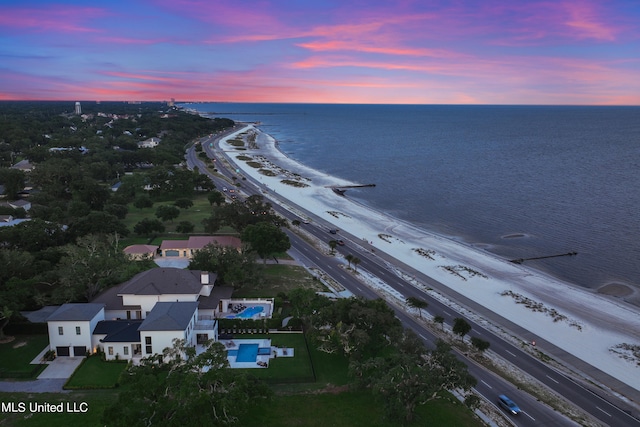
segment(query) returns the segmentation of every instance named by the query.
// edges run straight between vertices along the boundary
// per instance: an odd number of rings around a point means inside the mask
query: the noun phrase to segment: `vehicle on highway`
[[[498,398],[498,404],[513,415],[518,415],[521,411],[521,410],[516,403],[511,400],[510,398],[505,395],[500,395]]]
[[[345,242],[344,241],[339,239],[340,240],[336,240],[337,245],[342,246],[346,245],[345,244]]]
[[[329,231],[328,229],[329,233],[333,234],[337,234],[338,230],[336,229],[329,229]]]

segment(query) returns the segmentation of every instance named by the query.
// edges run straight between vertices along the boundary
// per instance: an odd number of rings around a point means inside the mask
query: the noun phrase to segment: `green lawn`
[[[168,221],[163,223],[167,232],[175,232],[175,227],[182,221],[189,221],[195,225],[194,233],[204,233],[204,228],[202,224],[202,220],[209,217],[213,209],[208,200],[206,194],[193,196],[192,200],[194,205],[188,209],[180,209],[180,216],[172,221]],[[135,208],[131,202],[128,206],[129,212],[123,221],[129,230],[133,232],[133,227],[140,221],[145,218],[156,219],[155,213],[158,206],[165,205],[173,205],[172,201],[154,202],[153,207],[141,209]],[[232,232],[233,230],[229,229],[225,229],[221,232]]]
[[[0,345],[0,359],[2,362],[0,365],[0,377],[8,378],[29,379],[35,378],[47,365],[31,365],[30,363],[44,348],[48,346],[48,335],[17,335],[13,341],[6,343]]]
[[[82,363],[76,370],[64,387],[68,389],[88,389],[111,388],[116,387],[121,373],[127,368],[127,363],[118,361],[112,361],[108,362],[103,360],[100,356],[96,355],[91,357],[84,359]]]
[[[267,335],[255,334],[249,338],[264,338],[271,339],[272,346],[294,349],[294,357],[271,358],[267,369],[238,369],[238,371],[242,371],[273,384],[282,383],[304,383],[313,382],[313,369],[311,360],[305,342],[304,334],[271,334]],[[238,340],[242,340],[243,336],[238,336]]]
[[[385,420],[381,406],[375,402],[374,398],[370,393],[364,392],[342,391],[344,392],[332,392],[283,396],[277,396],[269,402],[256,402],[255,406],[249,407],[247,413],[240,417],[239,425],[270,427],[271,426],[286,427],[323,427],[329,425],[333,427],[395,427],[401,424],[396,420]],[[471,413],[468,409],[461,404],[438,400],[418,408],[415,419],[409,426],[477,426],[482,425]]]
[[[260,285],[252,283],[250,287],[239,288],[232,295],[237,298],[268,297],[276,297],[280,292],[287,293],[296,288],[305,288],[312,289],[316,291],[325,291],[327,290],[321,282],[317,280],[306,270],[300,266],[280,264],[269,264],[265,266],[265,283]]]

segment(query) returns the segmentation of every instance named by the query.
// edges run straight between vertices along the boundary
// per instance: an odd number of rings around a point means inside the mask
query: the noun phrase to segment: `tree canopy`
[[[286,252],[291,246],[289,238],[280,228],[273,224],[265,222],[258,223],[249,225],[242,231],[241,236],[242,241],[250,245],[251,249],[254,250],[266,263],[266,257],[278,253]]]
[[[239,415],[248,410],[256,399],[269,399],[270,391],[264,383],[256,380],[236,370],[232,372],[229,368],[226,353],[223,345],[219,343],[209,343],[205,351],[196,356],[194,347],[186,347],[184,340],[174,340],[173,348],[166,349],[163,356],[146,358],[138,365],[130,366],[125,375],[124,385],[116,403],[106,410],[103,416],[103,422],[108,425],[125,427],[138,426],[174,426],[181,427],[189,425],[227,426],[237,424]]]
[[[216,284],[232,286],[239,288],[251,284],[259,284],[263,282],[264,278],[263,267],[255,263],[255,255],[246,250],[237,251],[235,248],[226,248],[215,245],[207,245],[201,250],[196,251],[191,260],[188,267],[191,270],[199,270],[216,272],[217,276]]]

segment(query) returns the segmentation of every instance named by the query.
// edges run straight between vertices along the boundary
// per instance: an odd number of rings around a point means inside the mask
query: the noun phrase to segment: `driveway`
[[[53,361],[47,362],[48,366],[41,373],[36,380],[28,381],[0,381],[0,392],[15,392],[36,393],[53,392],[57,393],[69,391],[63,390],[64,385],[84,358],[80,357],[58,357]],[[47,349],[46,347],[37,358],[31,363],[39,363],[42,355]]]
[[[84,359],[83,357],[58,357],[53,361],[48,363],[47,368],[38,376],[38,380],[45,379],[63,379],[65,380],[69,378]]]

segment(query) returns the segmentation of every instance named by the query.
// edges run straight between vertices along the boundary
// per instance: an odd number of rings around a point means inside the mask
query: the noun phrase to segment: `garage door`
[[[86,355],[86,346],[73,346],[74,356],[79,357],[85,357]]]
[[[69,356],[70,354],[70,348],[68,347],[56,347],[56,352],[57,356]]]
[[[178,257],[179,255],[179,251],[177,250],[165,250],[165,256],[170,257]]]

